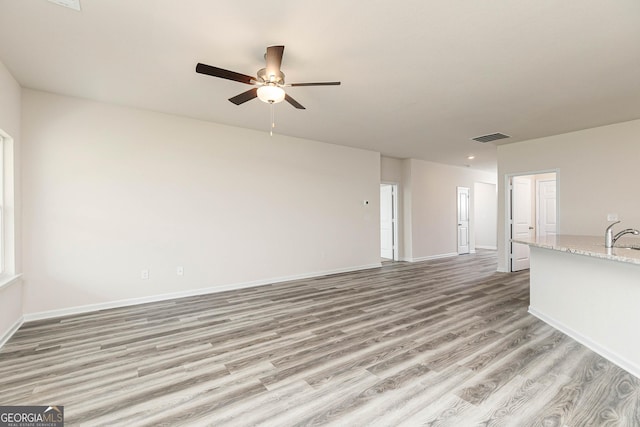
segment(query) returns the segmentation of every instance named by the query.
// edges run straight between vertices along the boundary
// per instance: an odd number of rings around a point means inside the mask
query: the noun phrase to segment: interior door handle
[[[533,226],[529,226],[529,230],[533,230],[535,228]]]

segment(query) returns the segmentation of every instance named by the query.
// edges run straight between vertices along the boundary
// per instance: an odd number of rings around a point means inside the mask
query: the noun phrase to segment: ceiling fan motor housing
[[[285,76],[283,72],[278,70],[277,72],[273,72],[269,73],[266,68],[262,68],[257,72],[257,76],[260,81],[266,83],[275,83],[280,85],[284,84],[285,80]]]

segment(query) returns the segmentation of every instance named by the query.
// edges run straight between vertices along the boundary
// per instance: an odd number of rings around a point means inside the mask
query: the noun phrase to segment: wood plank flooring
[[[640,380],[528,314],[528,272],[496,273],[495,252],[487,252],[419,263],[392,263],[376,269],[116,309],[24,324],[0,351],[0,405],[64,405],[66,425],[109,426],[169,426],[178,425],[253,426],[334,425],[343,426],[640,426]]]

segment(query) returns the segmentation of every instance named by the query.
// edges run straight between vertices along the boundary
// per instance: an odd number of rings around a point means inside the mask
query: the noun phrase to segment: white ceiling
[[[267,45],[286,45],[282,67],[288,82],[341,80],[342,86],[289,88],[287,92],[308,109],[299,111],[286,103],[276,105],[277,133],[378,151],[387,156],[420,159],[490,170],[495,168],[496,145],[473,142],[470,138],[498,131],[512,136],[512,142],[640,118],[640,0],[478,0],[330,1],[81,0],[81,13],[44,0],[0,0],[0,59],[24,87],[197,118],[242,127],[269,131],[269,107],[257,99],[237,107],[226,99],[250,88],[246,85],[194,73],[197,61],[253,76],[264,64],[263,54]]]

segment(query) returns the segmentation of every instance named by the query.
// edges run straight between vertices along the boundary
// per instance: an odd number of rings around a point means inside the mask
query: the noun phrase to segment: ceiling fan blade
[[[228,100],[236,105],[240,105],[257,97],[257,89],[259,88],[254,88],[233,97]]]
[[[230,80],[239,82],[247,84],[254,84],[255,78],[247,75],[242,74],[212,66],[206,64],[198,63],[196,67],[196,72],[199,73]]]
[[[270,75],[278,76],[280,72],[284,48],[284,46],[268,46],[265,57],[266,61],[266,66],[267,76],[272,76]]]
[[[287,86],[292,86],[290,87],[301,86],[328,86],[339,85],[342,83],[340,82],[315,82],[313,83],[295,83],[285,85]]]
[[[305,107],[303,106],[294,99],[287,94],[285,94],[285,100],[291,104],[293,106],[298,109],[305,109]]]

